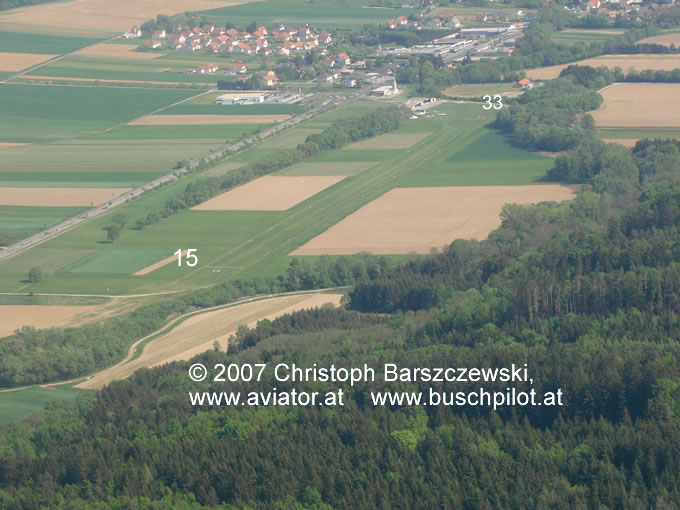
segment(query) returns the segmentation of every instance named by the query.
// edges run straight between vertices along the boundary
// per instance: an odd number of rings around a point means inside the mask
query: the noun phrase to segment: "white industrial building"
[[[244,93],[227,93],[217,97],[215,101],[217,104],[230,105],[243,105],[264,103],[267,93],[259,92],[250,93],[246,92]]]

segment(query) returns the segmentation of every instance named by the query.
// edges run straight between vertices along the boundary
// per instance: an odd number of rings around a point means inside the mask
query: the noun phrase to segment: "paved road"
[[[190,172],[198,167],[200,161],[178,169],[172,172],[131,190],[107,202],[78,216],[70,218],[58,224],[9,246],[0,252],[0,260],[9,258],[31,247],[61,234],[92,218],[100,215],[132,199],[141,195],[146,191],[176,180],[183,174]],[[270,127],[257,134],[242,140],[226,148],[210,154],[201,159],[206,162],[210,162],[225,155],[229,152],[241,150],[247,146],[272,135],[284,129],[309,119],[335,106],[342,101],[344,97],[331,94],[318,106],[306,112]]]

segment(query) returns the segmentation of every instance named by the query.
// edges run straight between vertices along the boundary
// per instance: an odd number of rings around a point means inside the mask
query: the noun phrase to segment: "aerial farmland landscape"
[[[680,509],[680,36],[680,6],[677,1],[483,0],[201,0],[189,1],[0,0],[0,509],[144,509],[641,508]]]

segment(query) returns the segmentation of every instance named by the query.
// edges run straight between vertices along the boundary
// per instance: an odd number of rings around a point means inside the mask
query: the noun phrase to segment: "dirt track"
[[[272,298],[238,305],[197,315],[189,318],[165,334],[152,340],[147,344],[139,357],[126,363],[124,362],[97,374],[75,386],[84,389],[99,389],[113,380],[124,379],[140,368],[151,367],[179,360],[187,360],[213,347],[214,342],[218,341],[222,349],[226,348],[228,338],[235,332],[239,325],[246,324],[252,327],[259,321],[266,318],[271,320],[284,314],[307,308],[319,307],[326,303],[331,303],[337,306],[340,302],[342,294],[306,294]]]

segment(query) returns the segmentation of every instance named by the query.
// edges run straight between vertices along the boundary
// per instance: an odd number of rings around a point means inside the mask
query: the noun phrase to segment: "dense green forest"
[[[10,425],[0,429],[0,507],[10,509],[39,508],[277,508],[281,509],[380,508],[547,509],[551,508],[680,509],[680,182],[680,152],[676,141],[642,141],[628,154],[636,172],[621,190],[584,191],[573,202],[505,207],[502,226],[485,241],[455,241],[447,251],[397,265],[368,268],[369,255],[363,259],[365,272],[350,295],[349,309],[305,311],[239,330],[228,353],[210,351],[193,360],[142,371],[95,394],[53,408],[29,425]],[[191,406],[187,393],[200,390],[251,391],[333,389],[334,383],[276,383],[269,369],[260,383],[192,383],[187,376],[188,364],[199,361],[211,367],[214,363],[262,362],[352,366],[394,363],[404,367],[496,367],[527,363],[537,392],[565,389],[564,407],[504,407],[497,409],[467,406],[374,406],[369,397],[372,390],[425,391],[431,386],[450,389],[449,383],[377,382],[346,386],[343,407],[224,407]],[[279,285],[313,285],[333,270],[333,263],[316,267],[297,261]],[[455,389],[473,390],[480,384],[460,382]],[[505,384],[488,382],[488,389],[504,389]],[[603,174],[604,153],[598,171],[583,180]]]

